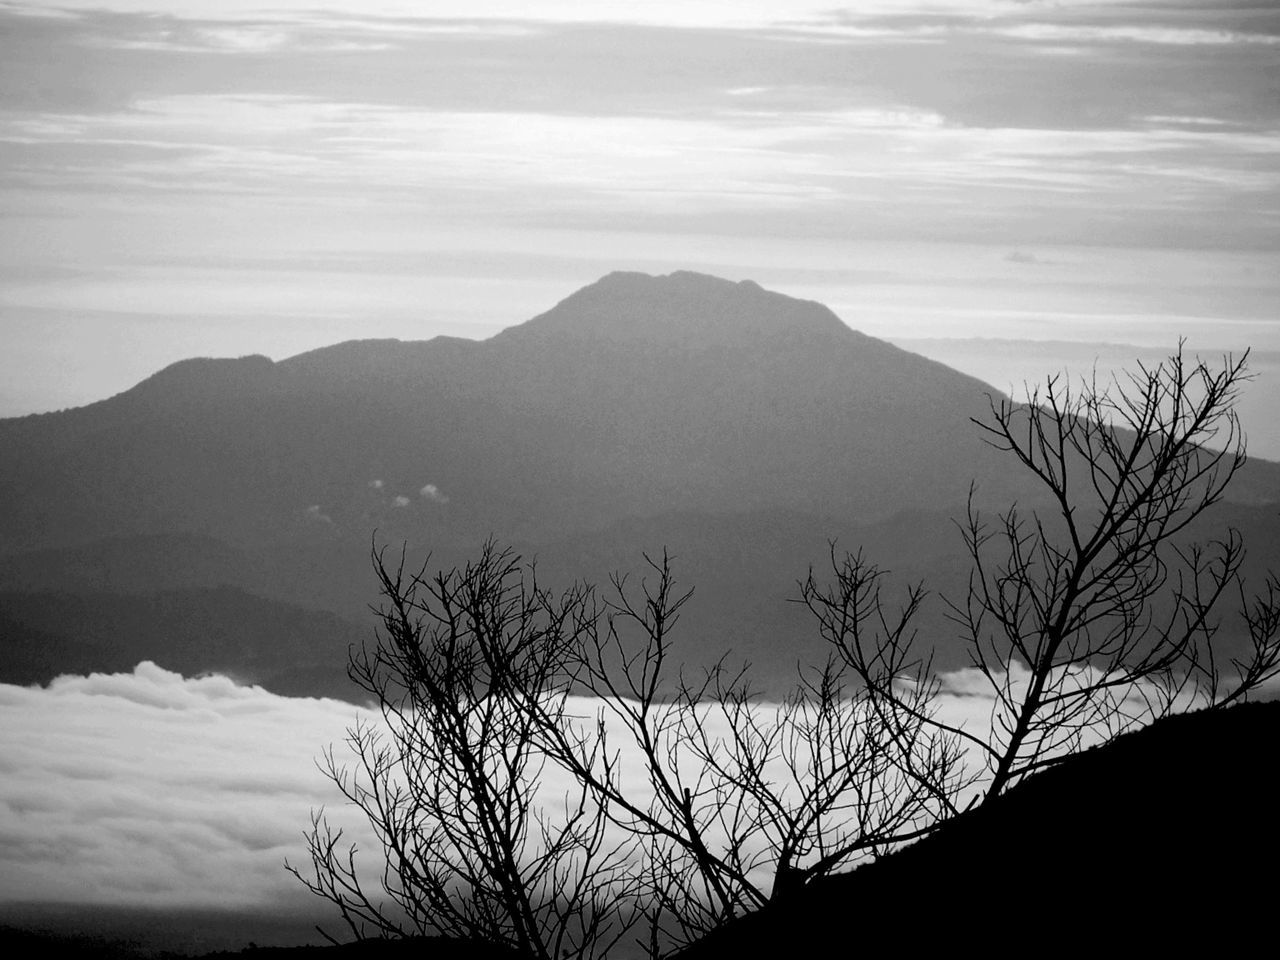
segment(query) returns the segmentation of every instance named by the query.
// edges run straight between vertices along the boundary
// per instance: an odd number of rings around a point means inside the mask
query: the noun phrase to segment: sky
[[[533,316],[610,270],[701,270],[825,302],[855,329],[904,341],[988,339],[1121,344],[1170,351],[1183,336],[1194,350],[1280,350],[1280,6],[1224,0],[860,0],[684,0],[568,2],[344,0],[46,0],[0,3],[0,417],[101,400],[184,356],[288,355],[354,337],[486,336]],[[1040,360],[995,369],[1034,378]]]

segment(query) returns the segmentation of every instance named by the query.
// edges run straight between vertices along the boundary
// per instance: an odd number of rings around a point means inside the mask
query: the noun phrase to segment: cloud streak
[[[952,234],[978,236],[993,221],[1015,236],[1031,222],[1048,241],[1067,242],[1099,217],[1130,239],[1153,238],[1159,229],[1198,230],[1199,239],[1219,229],[1223,210],[1243,212],[1280,194],[1280,137],[1246,130],[1143,121],[1138,129],[1070,131],[965,125],[935,112],[905,109],[783,110],[761,105],[694,118],[578,116],[538,113],[429,111],[375,104],[325,102],[291,95],[205,95],[138,100],[128,112],[14,118],[2,126],[0,139],[28,161],[9,171],[9,185],[168,196],[235,195],[283,204],[308,195],[324,207],[343,208],[362,195],[365,203],[390,203],[398,195],[439,215],[464,217],[470,209],[496,223],[517,209],[538,223],[575,211],[580,221],[602,224],[623,214],[711,229],[719,218],[749,213],[780,218],[821,231],[830,212],[860,216],[902,237],[923,235],[932,210],[946,213]],[[1263,221],[1233,227],[1241,242],[1264,243],[1270,230]]]

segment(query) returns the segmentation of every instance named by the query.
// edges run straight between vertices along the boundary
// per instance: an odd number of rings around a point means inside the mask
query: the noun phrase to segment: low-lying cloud
[[[188,679],[144,661],[130,674],[62,676],[43,689],[0,685],[0,725],[6,732],[0,748],[0,901],[36,901],[163,906],[257,907],[294,896],[298,883],[284,871],[283,860],[305,860],[302,836],[312,808],[335,800],[313,764],[320,747],[341,740],[360,708],[338,701],[281,697],[216,676]],[[354,820],[352,838],[368,850],[372,840]]]
[[[372,711],[334,700],[284,697],[219,676],[186,678],[144,661],[132,673],[58,677],[46,688],[0,685],[0,887],[0,902],[46,902],[171,907],[240,907],[299,902],[302,886],[283,869],[285,858],[302,867],[309,862],[303,837],[313,810],[326,805],[330,820],[361,848],[365,867],[374,867],[379,846],[357,809],[345,804],[314,762],[331,743],[345,761],[344,737],[358,719],[381,722]],[[983,737],[990,728],[990,690],[970,671],[945,676],[939,717]],[[568,785],[549,773],[542,784],[545,797],[563,796]],[[592,716],[598,701],[573,704],[574,714]],[[627,744],[619,741],[625,769],[640,771],[639,762],[627,762]]]

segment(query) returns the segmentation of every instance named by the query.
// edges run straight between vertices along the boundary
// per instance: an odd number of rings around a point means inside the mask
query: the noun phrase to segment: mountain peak
[[[737,287],[755,290],[762,290],[759,284],[749,279],[734,281],[714,275],[690,270],[679,270],[666,274],[653,275],[639,271],[613,270],[588,288],[604,285],[653,285],[657,284],[678,285],[689,291],[695,291],[699,288],[728,290]]]
[[[677,271],[663,276],[618,270],[577,291],[542,315],[497,336],[511,340],[560,339],[619,342],[657,342],[689,349],[761,338],[849,335],[850,329],[824,305],[768,291],[752,280],[735,281],[691,271]]]

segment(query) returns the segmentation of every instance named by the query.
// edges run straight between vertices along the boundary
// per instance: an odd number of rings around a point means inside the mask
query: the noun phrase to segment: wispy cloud
[[[1217,218],[1225,204],[1268,202],[1280,189],[1280,136],[1231,128],[1145,124],[1141,129],[1073,131],[972,126],[953,122],[937,112],[888,107],[828,111],[726,110],[701,118],[574,116],[540,113],[426,111],[378,104],[335,103],[284,95],[189,95],[137,101],[129,111],[92,115],[39,115],[14,118],[0,126],[0,138],[30,158],[9,170],[8,183],[124,190],[234,192],[252,195],[390,198],[391,190],[411,190],[416,202],[438,209],[521,210],[553,217],[566,208],[592,209],[601,220],[627,210],[682,219],[728,211],[827,210],[842,204],[872,204],[901,222],[900,230],[915,231],[939,203],[965,201],[947,213],[956,225],[971,217],[986,223],[1003,208],[1015,219],[1031,203],[1042,218],[1068,205],[1078,214],[1091,208],[1178,209]]]
[[[1123,42],[1177,46],[1257,44],[1271,46],[1280,44],[1280,35],[1219,30],[1161,26],[1122,26],[1070,25],[1046,23],[1030,23],[992,29],[994,35],[1055,43],[1065,42],[1094,44],[1098,43]]]

